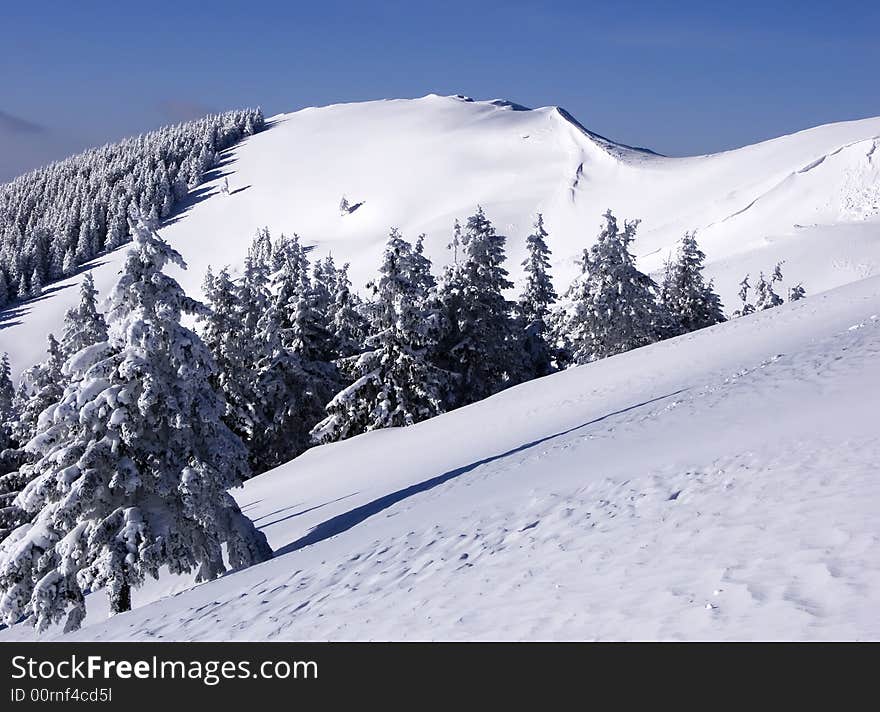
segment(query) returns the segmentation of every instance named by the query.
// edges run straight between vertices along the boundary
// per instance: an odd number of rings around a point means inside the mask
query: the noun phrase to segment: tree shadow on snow
[[[262,520],[280,513],[301,506],[302,503],[280,509],[253,520],[258,529],[262,530],[269,527],[287,520],[292,519],[318,509],[325,507],[329,505],[349,498],[355,496],[359,492],[352,493],[338,498],[288,515],[264,524],[256,524]]]
[[[196,205],[211,197],[221,193],[220,185],[208,185],[212,182],[233,174],[233,170],[222,170],[236,160],[231,156],[232,151],[238,144],[220,152],[220,160],[210,170],[203,174],[202,181],[199,185],[189,191],[175,206],[172,214],[161,223],[161,229],[174,224],[185,218]]]
[[[59,284],[55,282],[43,289],[39,296],[17,300],[0,310],[0,330],[21,324],[24,317],[30,312],[33,305],[51,298],[55,294],[77,285],[72,282],[65,284]],[[68,280],[78,276],[82,273],[101,266],[106,263],[96,258],[77,267],[75,271],[63,278]]]
[[[163,221],[161,227],[166,227],[174,224],[185,218],[192,210],[194,206],[213,196],[221,194],[220,185],[210,186],[206,184],[234,174],[234,170],[222,170],[236,162],[234,152],[245,144],[252,137],[248,136],[242,139],[235,144],[224,149],[218,153],[219,161],[204,174],[200,184],[189,191],[187,195],[176,204],[171,215]],[[266,121],[260,134],[269,130],[279,123],[278,121]],[[230,191],[229,196],[242,192],[251,187],[250,184]]]
[[[562,437],[610,418],[680,394],[688,389],[680,389],[671,393],[648,400],[607,414],[560,432],[524,444],[500,454],[483,459],[449,471],[440,475],[381,497],[354,509],[331,518],[313,528],[309,533],[297,540],[275,551],[275,557],[280,556],[319,542],[347,531],[372,516],[411,496],[424,492],[485,465],[530,449],[557,438]]]

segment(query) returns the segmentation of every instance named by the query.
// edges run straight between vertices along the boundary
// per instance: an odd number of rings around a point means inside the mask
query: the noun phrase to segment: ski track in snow
[[[321,448],[250,482],[236,497],[283,554],[271,561],[150,603],[102,622],[90,597],[89,626],[63,639],[187,640],[774,639],[880,639],[880,564],[876,504],[880,499],[880,438],[875,415],[880,392],[880,281],[877,277],[840,290],[542,379],[413,428],[373,434]],[[412,445],[411,455],[379,465],[371,448],[384,441],[389,447]],[[485,442],[456,441],[456,433],[483,423]],[[471,462],[447,468],[455,442]],[[0,637],[31,638],[31,630],[17,626]]]

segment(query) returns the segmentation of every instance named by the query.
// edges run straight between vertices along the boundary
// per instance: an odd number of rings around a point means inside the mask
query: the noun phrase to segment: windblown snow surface
[[[653,270],[684,231],[695,227],[729,311],[738,279],[785,258],[787,275],[807,285],[808,299],[534,381],[410,428],[384,430],[316,449],[247,483],[235,496],[277,550],[274,560],[202,585],[169,574],[135,592],[135,610],[108,619],[104,593],[89,595],[87,624],[74,635],[51,630],[40,639],[198,640],[573,639],[880,639],[880,522],[880,427],[880,274],[879,118],[825,126],[727,153],[678,160],[620,146],[587,132],[556,108],[525,111],[509,104],[430,96],[420,99],[334,106],[275,117],[270,128],[239,145],[161,234],[183,253],[192,269],[176,276],[195,293],[206,265],[239,264],[256,228],[300,233],[305,241],[352,263],[354,281],[361,285],[373,273],[390,224],[411,238],[426,230],[430,253],[442,265],[453,219],[467,216],[479,202],[510,240],[511,267],[517,266],[534,211],[544,211],[560,287],[574,274],[573,258],[592,241],[604,209],[643,220],[636,246],[642,268]],[[18,371],[40,357],[46,332],[59,327],[64,309],[78,298],[74,278],[4,315],[0,350],[10,350]],[[118,273],[122,252],[98,259],[96,282],[105,291]],[[34,631],[21,625],[0,632],[4,639],[31,639]],[[343,193],[360,208],[342,217],[337,208]],[[227,175],[232,195],[216,194]]]
[[[448,248],[455,218],[467,218],[479,203],[508,240],[509,268],[517,279],[535,212],[543,211],[554,257],[554,277],[562,292],[578,269],[575,260],[595,240],[604,210],[611,208],[619,218],[641,218],[635,249],[642,270],[656,271],[686,230],[695,230],[728,311],[735,309],[737,285],[746,273],[770,272],[777,261],[785,259],[786,288],[802,280],[811,295],[880,272],[880,118],[825,125],[726,153],[686,158],[669,158],[614,143],[586,130],[566,112],[554,106],[530,110],[505,101],[481,102],[429,94],[423,98],[334,105],[272,117],[269,128],[227,151],[221,164],[161,232],[188,261],[190,270],[176,275],[189,292],[198,295],[206,266],[238,268],[257,229],[266,226],[275,234],[297,232],[319,255],[332,253],[339,262],[350,261],[352,281],[359,290],[375,274],[390,226],[398,226],[409,240],[427,232],[426,249],[438,268],[451,260]],[[65,310],[78,300],[78,277],[51,285],[43,296],[0,314],[0,350],[9,350],[15,374],[42,358],[46,333],[59,330]],[[125,253],[125,248],[96,260],[93,271],[98,288],[105,294],[115,280]],[[341,196],[360,206],[348,215],[339,214]],[[224,179],[229,180],[230,196],[219,193]]]
[[[107,619],[103,594],[90,596],[87,626],[64,639],[174,640],[577,639],[880,639],[880,526],[878,522],[880,442],[876,411],[880,398],[880,278],[870,278],[817,296],[524,384],[481,402],[409,428],[379,431],[316,449],[247,483],[235,496],[276,548],[276,559],[186,590],[187,582],[167,577],[139,591],[136,610]],[[30,638],[33,630],[18,625],[0,637]]]

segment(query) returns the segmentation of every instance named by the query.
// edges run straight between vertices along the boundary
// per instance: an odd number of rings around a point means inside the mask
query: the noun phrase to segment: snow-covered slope
[[[419,99],[381,101],[313,108],[272,118],[270,128],[231,149],[212,180],[195,191],[187,207],[161,231],[185,256],[191,268],[180,280],[196,293],[207,265],[239,265],[256,230],[267,225],[273,233],[296,232],[322,252],[352,263],[352,279],[359,288],[373,275],[390,225],[399,226],[408,238],[427,231],[427,250],[439,265],[450,259],[446,249],[455,217],[466,218],[478,203],[509,238],[510,269],[516,278],[534,212],[543,211],[554,253],[557,283],[563,288],[575,272],[574,258],[595,238],[601,213],[609,207],[620,217],[642,218],[636,249],[642,269],[656,270],[684,230],[696,229],[710,262],[709,271],[732,311],[737,283],[746,271],[770,270],[776,261],[785,258],[787,277],[804,282],[811,295],[880,271],[880,118],[827,125],[734,151],[691,158],[669,158],[615,144],[586,130],[565,112],[555,107],[527,110],[509,102],[475,102],[459,97],[427,96]],[[76,278],[53,285],[43,297],[0,314],[0,351],[9,350],[17,373],[41,357],[46,332],[58,329],[65,309],[77,299]],[[122,252],[99,258],[94,270],[98,287],[104,291],[114,282]],[[337,209],[343,194],[360,208],[343,217]],[[218,193],[223,177],[229,180],[231,196]]]
[[[874,277],[804,300],[524,384],[484,401],[409,428],[379,431],[317,449],[246,484],[235,496],[278,551],[274,560],[156,601],[105,622],[97,596],[90,596],[87,626],[65,639],[751,639],[880,639],[880,525],[878,521],[880,442],[875,410],[880,398],[880,277]],[[167,579],[139,593],[141,603],[175,584]],[[33,631],[19,627],[0,632],[0,638],[28,638]]]

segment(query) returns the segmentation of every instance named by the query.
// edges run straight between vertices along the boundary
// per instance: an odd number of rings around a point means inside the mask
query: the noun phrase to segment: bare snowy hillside
[[[166,578],[141,590],[137,610],[103,621],[103,593],[90,597],[87,625],[64,639],[253,639],[877,639],[880,586],[877,465],[880,449],[875,413],[880,393],[880,276],[790,304],[527,383],[481,402],[408,428],[378,431],[310,451],[286,465],[247,482],[235,497],[276,548],[276,559],[182,592],[185,582]],[[29,625],[0,632],[1,638],[33,637]]]
[[[382,101],[313,108],[274,117],[268,129],[231,149],[212,180],[195,190],[185,208],[161,232],[184,255],[191,269],[178,277],[188,290],[197,294],[206,266],[240,265],[255,230],[266,225],[275,234],[296,232],[321,252],[352,263],[352,279],[357,288],[373,275],[390,225],[398,226],[408,238],[427,231],[426,249],[438,265],[449,261],[448,244],[454,219],[468,216],[478,203],[508,238],[509,267],[516,278],[535,211],[543,211],[554,255],[556,283],[563,289],[576,270],[574,260],[596,235],[600,214],[609,207],[621,218],[642,218],[636,248],[642,270],[656,270],[685,230],[695,229],[709,260],[708,270],[731,312],[735,305],[736,285],[746,272],[768,271],[782,258],[789,283],[803,281],[811,295],[880,272],[880,118],[827,125],[726,153],[688,158],[669,158],[615,144],[588,131],[555,106],[531,110],[507,102],[477,102],[458,97],[427,96],[419,99]],[[39,298],[5,311],[0,318],[0,351],[9,351],[16,374],[41,357],[46,332],[59,330],[63,313],[77,299],[77,277],[54,284]],[[93,268],[98,288],[105,294],[119,270],[124,250],[97,259]],[[343,194],[357,209],[343,216],[338,209]],[[229,181],[230,195],[219,192],[224,179]]]

